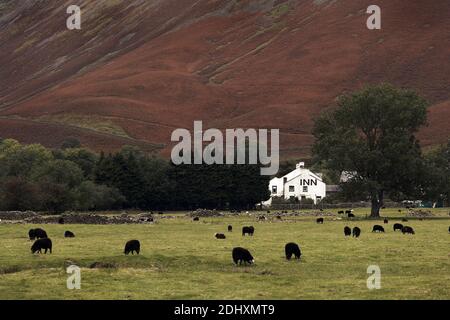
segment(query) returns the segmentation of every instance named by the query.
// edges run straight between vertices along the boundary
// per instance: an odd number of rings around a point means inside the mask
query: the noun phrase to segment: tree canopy
[[[153,210],[174,209],[178,210],[204,208],[251,208],[261,201],[268,198],[268,177],[260,175],[259,166],[253,165],[183,165],[177,166],[163,159],[145,153],[135,147],[126,146],[119,152],[107,155],[103,153],[99,155],[87,149],[76,146],[70,148],[50,150],[38,144],[24,145],[12,139],[0,140],[0,210],[42,210],[50,212],[61,212],[67,210],[104,210],[122,208],[148,209]]]

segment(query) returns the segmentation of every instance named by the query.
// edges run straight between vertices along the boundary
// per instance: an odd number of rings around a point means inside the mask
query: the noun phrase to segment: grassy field
[[[406,223],[415,229],[416,235],[403,235],[399,232],[394,233],[391,228],[401,214],[393,209],[383,211],[383,215],[391,217],[385,234],[375,234],[370,232],[376,221],[364,220],[347,221],[326,217],[323,225],[316,224],[314,217],[294,218],[271,222],[257,222],[254,216],[215,218],[205,218],[195,223],[185,216],[169,219],[158,219],[154,225],[43,225],[53,242],[54,254],[34,255],[30,253],[31,242],[27,238],[27,232],[33,226],[24,224],[0,224],[0,299],[450,299],[450,242],[448,209],[433,210],[438,217],[421,221],[411,219]],[[231,251],[234,246],[243,246],[251,251],[256,261],[255,266],[237,267],[232,263]],[[64,266],[73,263],[81,267],[81,290],[67,290],[66,285],[67,275]],[[369,290],[366,285],[368,265],[378,265],[381,269],[381,290]],[[303,254],[301,261],[285,261],[284,256],[284,244],[291,241],[298,242]],[[131,239],[139,239],[141,243],[141,256],[127,256],[123,254],[124,243]],[[345,225],[361,227],[363,233],[359,239],[345,238],[342,231]],[[254,225],[256,230],[254,237],[241,237],[240,230],[243,225]],[[77,235],[74,239],[63,239],[64,230],[71,230]],[[212,236],[216,232],[227,233],[227,240],[217,240]],[[100,262],[110,267],[90,268],[93,262]],[[367,213],[367,209],[356,210],[359,218]],[[233,233],[225,232],[228,224],[233,224]]]

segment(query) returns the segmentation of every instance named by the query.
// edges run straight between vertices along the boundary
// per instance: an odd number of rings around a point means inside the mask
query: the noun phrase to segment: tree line
[[[268,185],[269,177],[261,176],[258,165],[174,165],[170,162],[155,156],[149,155],[135,147],[125,146],[118,152],[110,154],[98,154],[80,146],[75,141],[68,141],[59,149],[50,149],[38,144],[23,145],[12,139],[0,140],[0,210],[32,210],[58,213],[69,210],[107,210],[131,208],[146,210],[187,210],[199,208],[236,209],[249,209],[269,197]]]

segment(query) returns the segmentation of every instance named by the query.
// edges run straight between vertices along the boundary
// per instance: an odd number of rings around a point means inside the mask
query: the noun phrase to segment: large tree
[[[387,84],[366,87],[360,91],[344,95],[337,99],[337,107],[329,110],[320,115],[316,120],[313,132],[316,140],[313,149],[314,155],[328,165],[330,169],[350,172],[350,178],[347,183],[357,187],[358,191],[363,193],[370,197],[372,205],[371,212],[371,217],[378,217],[386,194],[409,196],[416,196],[420,190],[420,177],[423,170],[423,164],[420,147],[415,135],[421,126],[425,125],[427,117],[427,102],[413,91],[405,89],[399,89]]]
[[[423,190],[424,194],[423,198],[434,202],[445,201],[449,204],[450,202],[450,139],[446,146],[440,146],[435,149],[430,151],[426,156],[426,173],[423,178],[425,183]]]

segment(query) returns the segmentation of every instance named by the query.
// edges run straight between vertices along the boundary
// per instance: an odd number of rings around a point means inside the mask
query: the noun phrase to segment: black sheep
[[[372,231],[373,232],[383,232],[383,233],[385,232],[384,228],[380,225],[374,225]]]
[[[254,232],[254,227],[252,226],[244,226],[242,229],[242,234],[244,237],[247,233],[249,236],[253,236]]]
[[[358,227],[354,227],[353,230],[353,237],[359,238],[357,237],[359,237],[361,233],[361,229]]]
[[[60,224],[64,224],[64,220],[61,216],[58,220],[59,225]]]
[[[345,214],[351,214],[352,212],[352,210],[347,210],[346,209]]]
[[[74,238],[75,236],[73,232],[69,231],[65,231],[64,236],[66,238]]]
[[[345,236],[349,236],[351,235],[352,231],[350,227],[346,226],[344,229],[344,234]]]
[[[254,259],[250,252],[246,249],[241,247],[235,247],[232,251],[232,257],[235,264],[237,265],[239,261],[239,265],[241,265],[243,261],[245,265],[247,263],[251,264],[254,263]]]
[[[127,255],[131,252],[134,256],[134,252],[136,252],[138,255],[140,252],[140,242],[137,240],[131,240],[126,243],[124,251],[125,255]]]
[[[40,228],[36,228],[35,230],[34,228],[34,235],[36,239],[39,239],[48,238],[46,231]]]
[[[348,218],[353,218],[356,216],[354,214],[350,213],[348,213]]]
[[[195,217],[191,220],[195,221],[199,221],[199,217]]]
[[[291,243],[287,243],[285,246],[285,255],[287,260],[290,260],[292,256],[293,255],[294,255],[296,259],[300,259],[301,253],[301,251],[299,247],[296,243],[292,243],[291,241]]]
[[[321,224],[323,224],[324,220],[323,218],[317,218],[316,221],[316,223]]]
[[[31,240],[35,240],[36,238],[36,236],[35,229],[30,229],[28,233],[30,241]]]
[[[337,214],[344,214],[344,211],[342,210],[337,212],[339,213]]]
[[[215,238],[218,239],[226,239],[226,236],[224,234],[220,233],[215,233]]]
[[[403,225],[399,223],[395,223],[393,227],[394,232],[395,231],[399,230],[401,231],[403,227]]]
[[[52,254],[52,243],[51,239],[47,238],[42,238],[44,239],[39,239],[34,242],[31,248],[32,255],[33,254],[37,252],[42,253],[42,251],[40,250],[44,249],[45,250],[44,253],[46,254],[48,249]]]
[[[412,234],[414,235],[415,233],[412,227],[406,226],[405,225],[402,229],[402,233],[405,234]]]
[[[384,219],[384,224],[388,224],[388,222],[389,222],[387,218]]]
[[[228,225],[228,232],[232,232],[232,228],[233,229],[232,225]]]
[[[449,232],[450,234],[450,225],[448,230]]]

